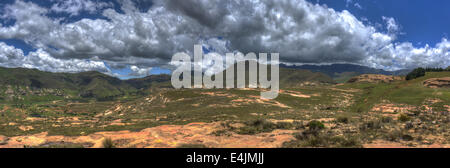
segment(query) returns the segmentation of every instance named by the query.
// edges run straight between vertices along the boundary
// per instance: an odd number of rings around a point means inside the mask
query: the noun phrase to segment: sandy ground
[[[123,131],[111,132],[100,132],[84,136],[49,136],[47,132],[26,136],[9,137],[9,138],[3,136],[3,143],[0,143],[0,148],[21,148],[25,146],[40,146],[48,144],[61,144],[65,143],[86,144],[91,144],[87,147],[97,148],[101,148],[103,140],[107,137],[112,139],[117,146],[127,148],[131,147],[142,148],[173,148],[183,144],[202,144],[212,148],[273,148],[280,147],[283,143],[294,139],[292,135],[295,131],[285,130],[276,130],[270,133],[265,133],[254,135],[241,135],[230,132],[226,135],[218,136],[211,134],[215,131],[224,129],[219,122],[215,123],[193,123],[185,125],[167,125],[144,129],[138,132]],[[0,141],[2,141],[1,136]]]
[[[393,142],[381,140],[377,140],[373,142],[368,144],[363,144],[363,148],[412,148],[411,146],[407,146],[402,144],[398,142]],[[415,148],[450,148],[450,145],[448,144],[439,144],[435,143],[437,144],[425,145],[421,145],[413,147]]]

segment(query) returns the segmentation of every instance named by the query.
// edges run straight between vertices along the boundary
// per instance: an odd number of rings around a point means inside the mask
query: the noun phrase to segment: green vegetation
[[[115,148],[115,144],[113,142],[111,138],[105,138],[102,142],[103,149],[104,148]]]
[[[422,68],[419,68],[415,69],[406,76],[406,80],[410,80],[415,79],[419,77],[425,76],[426,71],[424,71],[426,70]]]
[[[337,117],[337,122],[344,123],[346,124],[349,123],[349,118],[345,116],[341,116]]]
[[[425,76],[425,73],[428,72],[437,72],[450,71],[450,69],[446,68],[448,69],[438,68],[422,68],[420,67],[415,69],[406,76],[406,80],[410,80]]]
[[[178,148],[208,148],[208,147],[202,144],[182,144],[178,146],[176,147]]]
[[[237,132],[237,133],[242,134],[247,134],[251,135],[259,133],[268,132],[270,132],[276,129],[290,129],[294,127],[295,126],[291,123],[283,122],[279,122],[275,123],[262,119],[256,119],[258,120],[249,121],[245,123],[245,126],[240,128]]]
[[[325,128],[325,126],[322,122],[314,120],[312,121],[308,124],[309,129],[312,130],[320,130]]]
[[[446,88],[429,88],[423,86],[423,81],[432,78],[450,77],[450,72],[426,72],[424,76],[404,81],[396,81],[392,83],[349,83],[338,85],[332,85],[329,77],[323,74],[309,71],[281,69],[282,91],[275,100],[259,100],[260,90],[245,89],[170,89],[169,76],[152,76],[145,78],[122,81],[102,74],[93,72],[74,74],[54,74],[33,70],[19,69],[18,78],[10,75],[16,73],[0,68],[0,76],[4,77],[0,82],[4,87],[0,87],[0,134],[8,137],[46,132],[50,135],[81,136],[103,131],[115,131],[128,130],[132,132],[161,125],[183,125],[196,122],[224,122],[223,128],[209,132],[215,136],[261,136],[260,133],[271,134],[277,129],[297,132],[295,141],[284,143],[284,147],[360,147],[375,140],[383,140],[422,146],[422,140],[428,137],[448,137],[449,122],[448,107],[450,103],[450,90]],[[51,148],[76,147],[89,147],[93,144],[52,143],[39,146]],[[104,147],[124,147],[117,139],[115,145],[109,137],[103,141]],[[183,144],[178,147],[188,147],[197,148],[206,146],[199,144]],[[427,139],[427,143],[446,143]],[[310,85],[302,85],[309,82],[317,84]]]
[[[408,115],[404,114],[401,114],[398,118],[399,121],[404,122],[412,120],[411,119]]]

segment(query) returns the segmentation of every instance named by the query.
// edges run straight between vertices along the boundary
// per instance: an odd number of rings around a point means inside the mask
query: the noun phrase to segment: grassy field
[[[0,104],[0,135],[10,136],[28,135],[46,132],[50,135],[79,136],[102,131],[118,131],[122,130],[139,131],[143,129],[163,125],[183,125],[195,122],[204,122],[208,123],[223,122],[230,125],[241,123],[241,127],[227,126],[222,130],[215,132],[218,136],[232,133],[254,135],[273,131],[278,129],[285,130],[295,130],[294,140],[285,143],[283,147],[361,147],[366,144],[379,140],[410,146],[430,145],[434,143],[449,144],[449,122],[450,88],[427,88],[422,85],[422,81],[432,78],[450,76],[450,72],[434,72],[420,78],[409,81],[399,81],[392,83],[357,83],[334,85],[303,86],[283,89],[275,100],[259,100],[260,90],[238,89],[184,89],[180,90],[168,89],[158,89],[146,90],[144,95],[125,95],[118,99],[110,101],[99,101],[95,99],[88,99],[66,98],[58,96],[33,96],[7,103]],[[77,146],[70,143],[68,146]]]

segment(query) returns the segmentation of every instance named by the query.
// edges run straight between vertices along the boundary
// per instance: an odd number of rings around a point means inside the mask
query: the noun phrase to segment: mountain
[[[304,65],[298,66],[294,65],[290,66],[289,65],[281,64],[280,67],[294,69],[302,69],[309,70],[313,72],[320,72],[328,75],[334,79],[336,81],[340,83],[348,81],[350,78],[363,74],[371,74],[394,75],[405,75],[411,71],[406,69],[397,71],[386,71],[381,69],[377,69],[364,66],[349,64],[343,64],[321,65]]]
[[[141,89],[156,88],[154,87],[161,88],[172,88],[172,86],[170,82],[171,80],[171,76],[166,74],[162,74],[160,75],[152,75],[142,78],[131,79],[124,81],[128,84],[137,89]]]
[[[326,74],[319,72],[313,72],[309,70],[290,68],[285,68],[280,66],[279,71],[279,77],[280,87],[283,88],[296,87],[304,85],[330,84],[334,84],[336,83],[331,77]],[[236,65],[230,67],[224,71],[222,72],[224,77],[224,81],[225,81],[226,73],[230,68],[234,68],[235,75],[234,76],[236,82],[237,76],[237,64],[234,64]],[[247,61],[246,64],[245,74],[246,78],[246,86],[248,86],[249,63],[251,62]],[[268,67],[268,78],[270,79],[271,74],[270,67],[269,65]],[[257,62],[257,66],[259,67],[259,65]]]
[[[117,78],[106,75],[102,73],[93,71],[77,73],[57,73],[45,72],[34,69],[16,68],[0,68],[0,86],[2,86],[0,90],[0,97],[10,100],[15,99],[23,99],[28,96],[57,96],[89,98],[94,98],[98,100],[109,100],[120,96],[137,94],[140,89],[146,89],[158,83],[170,81],[170,77],[166,75],[161,75],[151,76],[141,79],[121,80]]]
[[[95,71],[76,73],[56,73],[40,71],[36,69],[14,68],[0,68],[0,100],[12,101],[17,100],[29,100],[29,102],[34,102],[37,100],[52,100],[64,98],[80,99],[81,98],[93,98],[100,101],[111,100],[124,96],[131,95],[142,95],[144,90],[152,88],[172,88],[170,75],[152,75],[144,78],[123,80]],[[306,85],[329,84],[335,84],[334,80],[326,74],[319,72],[313,72],[309,70],[286,68],[280,67],[280,87],[284,88],[289,87],[294,87]],[[248,72],[248,66],[246,66],[246,75]],[[234,69],[238,68],[235,64]],[[270,77],[270,68],[269,70],[269,79]],[[247,84],[248,82],[248,75],[247,75]]]

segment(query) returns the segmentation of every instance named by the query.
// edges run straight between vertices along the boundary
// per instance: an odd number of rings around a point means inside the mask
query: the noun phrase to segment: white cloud
[[[102,15],[108,19],[84,19],[71,23],[62,23],[57,19],[46,16],[50,10],[32,3],[18,0],[14,4],[6,6],[1,18],[14,20],[15,24],[11,26],[0,26],[0,39],[21,39],[48,56],[61,61],[80,60],[90,60],[96,62],[105,62],[113,68],[135,67],[136,74],[141,74],[152,67],[168,66],[172,55],[178,52],[192,53],[194,44],[201,44],[220,53],[230,52],[280,52],[280,62],[297,63],[352,63],[387,69],[408,68],[418,66],[448,66],[448,43],[445,39],[434,47],[415,48],[408,43],[395,44],[395,38],[400,30],[399,25],[394,18],[384,17],[388,32],[384,33],[369,25],[364,24],[348,11],[336,11],[327,7],[313,4],[303,0],[263,0],[241,1],[199,0],[155,0],[149,10],[138,9],[132,1],[121,1],[121,8],[126,13],[120,13],[110,8],[103,10]],[[63,66],[55,67],[46,64],[45,57],[35,53],[35,59],[43,59],[42,64],[32,63],[50,71],[64,71]],[[81,70],[103,67],[92,63],[82,63],[90,66],[70,65],[71,69],[79,68]],[[74,5],[73,10],[69,10],[74,16],[83,10],[89,12],[92,7],[80,7]],[[59,7],[66,8],[61,0]],[[73,8],[67,4],[66,9]],[[66,3],[77,2],[73,0]]]
[[[133,73],[127,75],[134,76],[146,76],[150,75],[150,70],[153,68],[140,68],[136,66],[131,66],[130,69],[131,69]]]
[[[110,2],[111,3],[93,1],[89,0],[51,0],[56,3],[54,3],[51,8],[52,11],[59,13],[68,13],[72,16],[80,15],[79,14],[84,11],[91,13],[95,13],[100,10],[111,7],[114,5]]]
[[[363,8],[359,3],[355,3],[354,6],[359,9],[363,9]]]
[[[13,68],[16,67],[35,68],[43,71],[58,72],[72,72],[93,71],[97,71],[105,73],[109,73],[110,71],[103,62],[99,61],[86,60],[74,59],[57,59],[51,56],[46,52],[40,49],[34,52],[30,52],[26,57],[22,50],[6,44],[0,41],[0,66]]]
[[[386,25],[386,29],[388,30],[388,34],[392,36],[393,37],[397,37],[395,36],[399,33],[400,29],[400,25],[398,25],[395,19],[391,17],[382,16],[382,19],[385,21]]]

